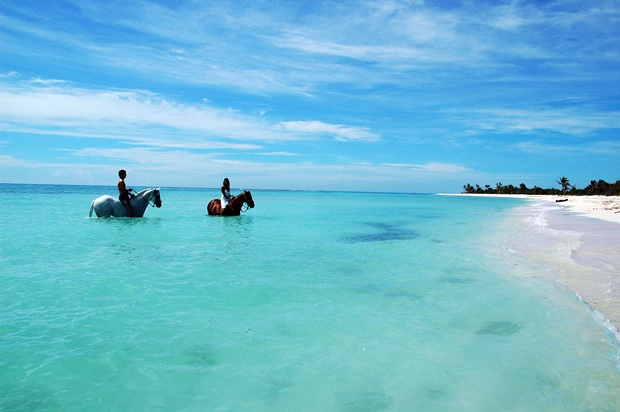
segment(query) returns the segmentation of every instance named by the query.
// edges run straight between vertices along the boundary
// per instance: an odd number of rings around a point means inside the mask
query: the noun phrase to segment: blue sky
[[[508,184],[553,187],[562,175],[581,188],[594,178],[615,181],[620,175],[620,3],[616,1],[273,1],[1,1],[0,6],[0,182],[115,185],[119,168],[127,169],[129,186],[172,186],[219,187],[226,176],[235,188],[409,192],[459,192],[464,184]]]

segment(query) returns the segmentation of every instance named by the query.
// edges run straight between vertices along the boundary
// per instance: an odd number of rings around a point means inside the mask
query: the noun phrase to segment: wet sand
[[[529,206],[517,209],[512,225],[523,228],[512,234],[509,242],[513,250],[535,263],[543,266],[568,289],[579,297],[589,307],[597,321],[613,333],[620,343],[620,196],[583,196],[497,195],[463,194],[467,196],[517,197],[531,200]],[[557,199],[568,199],[564,202],[556,202]]]
[[[469,194],[463,193],[455,196],[490,197],[496,197],[519,198],[549,202],[566,210],[586,217],[599,219],[620,224],[620,196],[566,196],[544,195],[519,195],[485,194]],[[556,202],[559,200],[564,200],[566,201]]]
[[[604,324],[620,338],[619,330],[620,326],[620,199],[613,197],[594,196],[574,198],[562,203],[554,203],[558,208],[546,214],[548,228],[562,232],[568,236],[572,232],[578,241],[569,256],[575,265],[569,268],[564,268],[555,273],[559,280],[568,288],[575,293],[590,307],[598,321]],[[537,200],[549,200],[539,196]]]

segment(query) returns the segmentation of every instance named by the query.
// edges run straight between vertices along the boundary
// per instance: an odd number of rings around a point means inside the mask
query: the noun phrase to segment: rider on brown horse
[[[232,196],[230,193],[230,183],[228,178],[225,178],[221,190],[222,195],[220,199],[212,199],[207,206],[207,211],[209,215],[232,216],[238,216],[241,214],[243,205],[246,204],[250,208],[254,208],[254,202],[251,194],[249,191],[245,191],[237,196]]]

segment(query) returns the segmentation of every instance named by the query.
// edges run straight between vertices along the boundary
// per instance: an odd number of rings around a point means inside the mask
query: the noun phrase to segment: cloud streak
[[[466,3],[459,8],[445,9],[407,2],[370,2],[342,4],[335,11],[330,4],[318,2],[314,13],[303,14],[294,8],[262,10],[249,5],[185,3],[174,9],[147,2],[115,6],[115,13],[111,14],[108,5],[96,2],[74,4],[97,30],[93,34],[66,32],[66,27],[53,23],[40,27],[29,21],[7,16],[3,18],[12,30],[32,38],[62,44],[96,64],[128,69],[171,79],[175,78],[190,82],[243,88],[246,93],[315,93],[323,84],[367,82],[373,84],[395,81],[394,75],[420,70],[443,71],[445,75],[457,68],[474,68],[481,73],[495,72],[534,59],[556,64],[578,64],[586,57],[592,59],[618,52],[611,46],[619,34],[602,28],[615,23],[618,10],[608,4],[574,5],[570,8],[545,6],[502,4],[487,6],[483,13],[475,3]],[[595,41],[583,49],[573,38],[564,38],[560,48],[544,33],[576,30]],[[361,67],[348,59],[372,63]]]
[[[585,108],[554,109],[545,107],[527,110],[519,109],[494,109],[462,110],[454,115],[463,122],[480,131],[491,131],[499,133],[533,133],[539,131],[544,131],[577,136],[584,136],[600,130],[615,130],[620,129],[620,111],[613,111],[601,112]]]
[[[357,127],[351,127],[343,125],[328,124],[320,121],[292,121],[288,122],[281,122],[275,126],[275,130],[282,130],[296,134],[323,135],[332,135],[337,141],[347,141],[351,140],[360,141],[374,141],[379,140],[379,136],[371,132],[369,128]]]
[[[270,124],[258,116],[248,116],[230,109],[218,109],[202,104],[188,105],[166,100],[155,94],[143,91],[112,91],[79,89],[68,87],[5,87],[0,87],[0,115],[4,120],[7,129],[21,132],[74,135],[86,137],[112,138],[126,140],[139,144],[163,147],[177,147],[203,149],[222,148],[249,150],[260,149],[262,145],[221,143],[221,141],[279,141],[298,140],[300,136],[319,138],[326,135],[341,141],[353,140],[364,141],[378,140],[379,136],[371,132],[369,128],[330,124],[318,121],[295,121]],[[166,139],[172,133],[175,139]],[[59,83],[52,81],[43,83]],[[42,83],[38,80],[32,83]]]

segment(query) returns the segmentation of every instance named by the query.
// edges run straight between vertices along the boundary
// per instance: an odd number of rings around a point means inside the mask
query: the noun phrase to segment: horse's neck
[[[241,193],[241,194],[235,197],[231,202],[232,205],[234,209],[241,209],[245,201],[245,193]]]
[[[146,189],[137,193],[133,199],[132,206],[135,215],[142,215],[146,209],[149,203],[153,193],[152,189]]]

